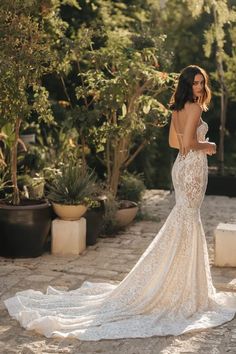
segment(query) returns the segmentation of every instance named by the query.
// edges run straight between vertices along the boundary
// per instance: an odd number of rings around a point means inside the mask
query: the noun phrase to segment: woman
[[[221,293],[216,294],[211,277],[206,243],[200,217],[200,207],[205,192],[207,180],[207,154],[211,155],[216,152],[216,145],[204,139],[208,129],[201,117],[201,112],[206,109],[210,99],[210,92],[205,71],[196,66],[188,66],[181,73],[176,91],[172,100],[173,113],[169,140],[172,147],[180,149],[172,170],[172,175],[176,196],[176,203],[165,223],[150,245],[130,272],[118,285],[85,282],[80,289],[68,292],[62,292],[49,287],[47,295],[31,290],[24,291],[5,301],[10,315],[17,319],[24,328],[36,330],[46,336],[75,337],[82,340],[93,340],[137,337],[149,337],[155,335],[178,335],[185,332],[217,326],[233,318],[236,310],[236,301],[233,295]]]

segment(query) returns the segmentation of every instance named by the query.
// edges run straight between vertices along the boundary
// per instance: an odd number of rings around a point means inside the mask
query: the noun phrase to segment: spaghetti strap
[[[176,112],[176,117],[173,116],[172,119],[173,119],[173,123],[175,130],[178,140],[179,144],[179,150],[182,155],[184,154],[183,141],[183,135],[185,134],[181,133],[180,132],[178,118],[178,112]]]

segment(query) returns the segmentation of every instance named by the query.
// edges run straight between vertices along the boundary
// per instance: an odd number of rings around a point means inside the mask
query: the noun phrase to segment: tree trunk
[[[137,148],[131,156],[129,156],[125,162],[124,166],[126,169],[135,158],[143,149],[148,143],[148,141],[146,138]]]
[[[220,126],[220,134],[219,149],[218,156],[220,172],[222,176],[224,173],[224,144],[225,130],[226,118],[228,99],[228,94],[224,76],[223,58],[224,50],[223,48],[224,44],[223,38],[216,35],[216,59],[217,71],[219,79],[221,94],[221,103]],[[219,8],[217,11],[216,2],[213,5],[213,10],[215,29],[216,34],[217,32],[217,28],[223,25],[221,23],[219,20]]]
[[[13,145],[11,151],[11,178],[13,189],[13,193],[12,204],[15,205],[19,205],[20,201],[20,197],[19,192],[17,181],[17,150],[19,138],[19,133],[21,121],[17,116],[15,126],[15,135]]]
[[[113,163],[111,171],[109,185],[109,189],[114,197],[116,197],[120,175],[121,162],[120,149],[120,141],[117,145],[116,143],[115,146],[113,148]]]
[[[227,88],[226,87],[224,77],[224,73],[223,62],[221,56],[220,49],[218,46],[216,54],[217,66],[217,70],[219,78],[221,93],[221,103],[220,124],[220,132],[219,149],[218,153],[219,167],[221,175],[225,174],[224,173],[224,140],[225,134],[226,116],[227,112],[228,96]]]
[[[227,109],[228,97],[227,92],[222,92],[221,99],[221,115],[220,119],[221,123],[220,127],[220,131],[219,150],[218,154],[220,173],[222,175],[224,175],[224,146],[225,128],[226,119]]]
[[[116,197],[117,192],[119,183],[121,170],[124,168],[124,162],[127,160],[128,156],[128,148],[127,148],[130,142],[130,140],[129,136],[125,136],[119,140],[118,143],[115,144],[113,153],[114,155],[110,181],[109,185],[109,189],[110,189],[114,197]]]
[[[120,175],[120,168],[117,166],[112,173],[110,185],[110,189],[113,196],[116,197],[118,188],[119,181]]]

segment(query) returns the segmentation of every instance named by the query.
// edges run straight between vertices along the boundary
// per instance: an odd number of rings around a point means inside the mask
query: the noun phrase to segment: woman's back
[[[170,129],[169,136],[169,145],[174,148],[179,149],[181,153],[184,153],[184,145],[183,141],[184,135],[189,134],[186,130],[186,128],[191,122],[193,111],[197,111],[197,126],[199,126],[201,122],[201,110],[200,106],[196,103],[189,103],[187,102],[182,110],[178,111],[173,111],[172,116]],[[196,138],[196,130],[194,133],[194,138]]]
[[[172,119],[174,120],[174,126],[176,129],[176,134],[178,134],[183,135],[184,133],[185,128],[187,120],[187,116],[186,105],[188,104],[185,104],[185,108],[180,111],[174,111],[172,115]]]

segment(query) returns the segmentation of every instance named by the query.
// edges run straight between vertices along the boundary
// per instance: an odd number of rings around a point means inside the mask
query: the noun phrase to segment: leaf
[[[81,8],[79,4],[78,4],[76,0],[63,0],[62,3],[64,5],[69,5],[69,6],[77,8],[79,10],[81,10]]]
[[[148,114],[150,110],[151,106],[151,103],[149,102],[143,106],[143,112],[146,114]]]
[[[122,116],[125,117],[127,113],[127,109],[126,104],[123,104],[122,107]]]

